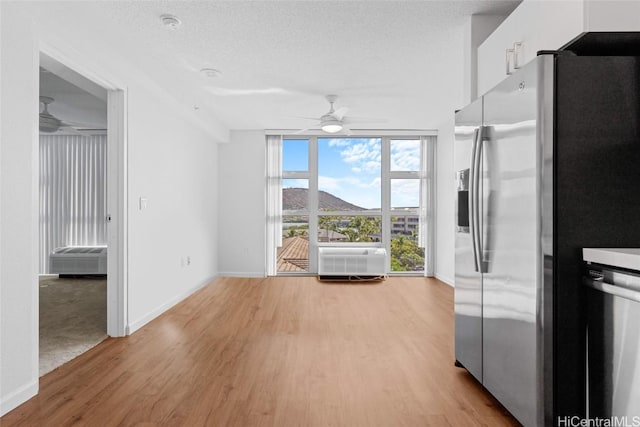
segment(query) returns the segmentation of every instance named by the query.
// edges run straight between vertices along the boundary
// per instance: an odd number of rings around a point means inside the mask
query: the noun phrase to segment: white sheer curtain
[[[277,248],[282,246],[282,136],[276,135],[267,135],[266,139],[267,149],[267,176],[266,180],[267,192],[267,211],[266,215],[267,229],[267,237],[266,241],[267,245],[267,275],[272,276],[277,274]]]
[[[434,239],[434,197],[433,193],[434,185],[435,150],[436,136],[421,136],[420,171],[420,201],[419,224],[418,245],[425,249],[425,276],[433,276],[433,265],[435,260],[433,252],[435,245],[430,241]]]
[[[63,246],[90,246],[107,244],[106,215],[106,177],[107,135],[82,136],[72,135],[41,135],[39,148],[40,188],[40,222],[39,231],[40,237],[39,270],[41,274],[48,274],[48,255],[53,249]]]

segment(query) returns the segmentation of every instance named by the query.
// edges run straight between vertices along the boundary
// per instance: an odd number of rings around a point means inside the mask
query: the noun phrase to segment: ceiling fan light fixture
[[[321,128],[324,132],[331,133],[336,133],[342,130],[343,126],[341,122],[335,118],[333,117],[329,117],[327,118],[323,118],[321,122]]]
[[[54,100],[53,98],[45,96],[40,96],[39,99],[43,106],[43,110],[39,113],[39,129],[41,132],[50,133],[56,132],[60,127],[62,123],[59,119],[52,115],[48,111],[48,105],[52,103]]]
[[[60,126],[60,122],[54,119],[49,119],[41,117],[39,123],[39,130],[42,132],[49,133],[53,133],[59,130]]]

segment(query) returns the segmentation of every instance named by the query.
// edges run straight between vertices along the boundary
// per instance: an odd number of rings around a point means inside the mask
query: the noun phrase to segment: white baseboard
[[[177,304],[190,296],[194,293],[210,283],[220,276],[214,276],[199,284],[185,292],[176,296],[170,300],[138,319],[130,323],[126,326],[125,331],[126,335],[130,335]]]
[[[229,277],[250,278],[263,278],[267,277],[264,273],[246,272],[220,272],[218,276],[219,277]]]
[[[452,287],[454,287],[454,282],[453,278],[450,277],[437,274],[435,276],[436,280],[437,279]]]
[[[14,409],[31,398],[37,394],[39,385],[39,380],[37,379],[27,384],[15,391],[4,397],[0,400],[0,416],[2,416]]]

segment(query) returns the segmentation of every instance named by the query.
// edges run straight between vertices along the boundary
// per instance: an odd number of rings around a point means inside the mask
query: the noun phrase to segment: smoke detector
[[[219,76],[222,74],[219,70],[212,68],[201,68],[200,73],[204,76],[210,78],[214,78]]]
[[[164,14],[160,17],[162,24],[167,28],[173,30],[177,29],[181,24],[181,22],[176,16],[169,14]]]

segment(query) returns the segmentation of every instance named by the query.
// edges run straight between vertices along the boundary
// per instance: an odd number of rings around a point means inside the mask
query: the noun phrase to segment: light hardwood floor
[[[391,278],[382,283],[352,284],[326,284],[310,276],[260,279],[221,278],[217,280],[127,338],[109,339],[67,364],[41,378],[40,394],[0,419],[0,425],[58,426],[75,425],[99,426],[134,425],[205,426],[468,426],[519,425],[465,370],[453,366],[453,290],[435,279],[413,278]]]

